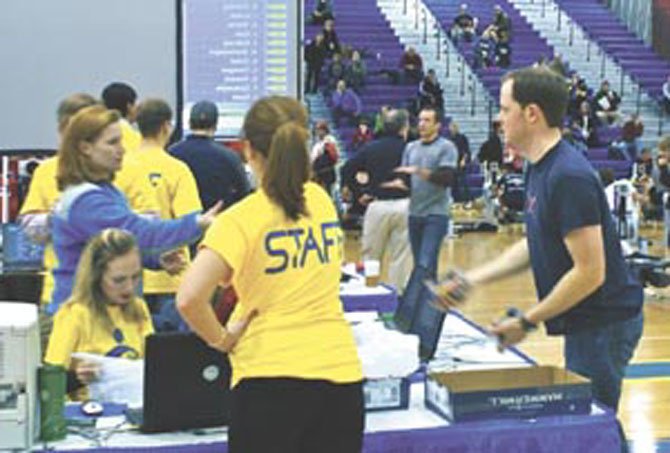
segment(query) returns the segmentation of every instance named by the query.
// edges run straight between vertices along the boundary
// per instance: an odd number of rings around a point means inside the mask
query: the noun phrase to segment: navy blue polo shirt
[[[170,154],[186,163],[195,178],[203,208],[206,211],[220,200],[224,201],[224,210],[246,196],[251,191],[241,160],[236,153],[216,143],[212,138],[201,135],[189,135],[183,140],[171,146],[168,150]]]
[[[601,225],[603,234],[606,263],[606,275],[604,284],[568,311],[545,322],[548,333],[554,335],[565,334],[607,324],[635,316],[641,309],[643,298],[642,287],[633,276],[624,260],[613,220],[604,191],[594,170],[584,156],[562,139],[539,161],[528,166],[526,185],[526,195],[525,218],[530,259],[539,300],[547,296],[558,282],[574,266],[563,239],[573,230],[586,226]]]

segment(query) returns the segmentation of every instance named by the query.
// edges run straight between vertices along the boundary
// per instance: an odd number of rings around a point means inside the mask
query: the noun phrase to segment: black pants
[[[336,384],[321,380],[306,380],[287,378],[257,378],[242,380],[232,391],[232,415],[228,437],[230,453],[354,453],[361,452],[365,418],[361,383],[347,384]]]
[[[307,74],[306,85],[305,89],[307,93],[316,93],[319,87],[320,83],[320,77],[322,66],[318,66],[309,64],[307,66]]]

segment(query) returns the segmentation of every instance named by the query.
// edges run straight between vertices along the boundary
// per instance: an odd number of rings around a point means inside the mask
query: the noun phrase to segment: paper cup
[[[371,287],[377,286],[379,284],[380,274],[380,260],[364,260],[364,274],[366,282],[366,286]]]

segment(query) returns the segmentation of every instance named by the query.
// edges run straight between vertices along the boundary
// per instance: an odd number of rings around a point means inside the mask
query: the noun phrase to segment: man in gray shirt
[[[419,114],[418,130],[420,139],[407,145],[403,155],[402,166],[397,168],[396,172],[411,175],[411,189],[409,221],[409,238],[415,265],[403,295],[404,299],[420,298],[424,279],[436,279],[438,259],[442,241],[448,230],[449,212],[451,201],[451,188],[454,184],[458,158],[458,150],[452,142],[439,136],[441,124],[438,112],[433,107],[425,107]],[[418,305],[416,300],[404,300],[402,304],[414,307]],[[397,187],[403,185],[402,180],[397,179],[390,183]]]

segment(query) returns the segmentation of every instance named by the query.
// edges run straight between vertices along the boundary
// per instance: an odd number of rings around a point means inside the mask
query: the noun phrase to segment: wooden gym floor
[[[625,379],[619,414],[634,453],[670,452],[670,290],[665,297],[661,290],[654,294],[647,294],[645,302],[645,324],[643,337],[632,360],[633,368],[642,368],[646,366],[641,364],[657,364],[656,371],[647,372],[645,378]],[[483,326],[488,325],[493,318],[501,316],[507,307],[514,306],[524,310],[536,302],[535,291],[530,271],[488,286],[477,289],[462,310],[466,316]],[[504,228],[499,233],[468,233],[452,239],[446,239],[443,245],[440,258],[440,272],[452,266],[467,269],[494,257],[511,244],[524,236],[519,225]],[[563,365],[562,338],[547,337],[541,329],[520,345],[520,349],[542,364]],[[660,246],[661,229],[656,225],[643,228],[642,235],[654,240],[649,252],[661,255],[670,255],[670,251]],[[360,255],[360,235],[347,233],[345,252],[347,261],[359,260]]]

